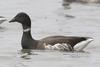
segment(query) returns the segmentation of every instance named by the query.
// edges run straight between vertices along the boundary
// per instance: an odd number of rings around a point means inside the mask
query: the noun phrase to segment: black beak
[[[16,19],[14,18],[9,21],[11,23],[12,22],[16,22]]]

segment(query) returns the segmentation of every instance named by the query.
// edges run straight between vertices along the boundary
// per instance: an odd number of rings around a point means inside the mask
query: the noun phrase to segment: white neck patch
[[[23,32],[27,32],[31,30],[31,28],[26,28],[28,29],[24,29]]]

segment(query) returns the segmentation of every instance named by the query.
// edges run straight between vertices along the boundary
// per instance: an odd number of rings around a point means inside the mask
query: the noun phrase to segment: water
[[[81,4],[77,4],[73,3],[71,6],[72,9],[64,9],[62,5],[61,7],[62,1],[60,0],[8,0],[10,1],[4,0],[0,0],[1,1],[0,4],[0,15],[5,17],[9,20],[1,24],[0,25],[0,45],[2,45],[0,48],[0,67],[78,67],[99,67],[100,65],[100,43],[99,39],[100,40],[100,18],[100,5],[98,4],[91,4],[87,5]],[[20,43],[22,35],[22,28],[20,24],[16,23],[9,23],[8,21],[13,17],[19,12],[25,12],[29,14],[32,20],[32,35],[35,39],[39,39],[43,38],[47,36],[54,35],[58,35],[83,36],[87,36],[95,38],[93,39],[95,40],[86,47],[88,48],[85,48],[85,52],[73,52],[75,53],[69,52],[51,51],[46,51],[34,50],[30,53],[29,54],[21,52],[21,47]]]

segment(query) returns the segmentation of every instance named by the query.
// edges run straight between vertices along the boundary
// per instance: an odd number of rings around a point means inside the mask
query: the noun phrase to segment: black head
[[[23,12],[18,13],[12,20],[8,21],[10,22],[18,22],[22,24],[22,25],[29,26],[30,27],[31,25],[31,21],[29,16],[25,13]]]

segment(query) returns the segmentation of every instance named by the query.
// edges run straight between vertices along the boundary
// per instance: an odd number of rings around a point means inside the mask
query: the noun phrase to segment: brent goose
[[[46,49],[55,50],[59,50],[72,51],[76,50],[79,51],[83,50],[92,40],[93,42],[93,39],[89,37],[80,37],[66,36],[51,36],[38,40],[33,39],[31,35],[31,20],[29,16],[25,13],[23,12],[18,13],[12,20],[8,21],[10,22],[18,22],[22,24],[23,30],[23,34],[21,42],[21,45],[23,49],[37,49],[42,50]]]
[[[5,20],[6,22],[6,18],[2,16],[0,16],[0,24],[4,22]]]

